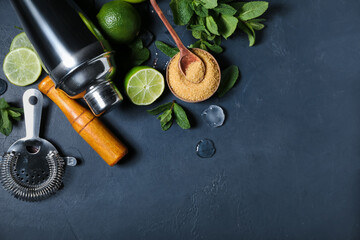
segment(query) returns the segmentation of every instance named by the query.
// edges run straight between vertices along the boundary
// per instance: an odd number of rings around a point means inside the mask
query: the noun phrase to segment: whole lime
[[[141,18],[139,14],[135,8],[130,4],[121,0],[116,0],[107,3],[103,5],[98,14],[97,17],[99,24],[104,31],[108,36],[111,39],[117,43],[122,44],[131,42],[138,34],[140,30],[141,22]]]

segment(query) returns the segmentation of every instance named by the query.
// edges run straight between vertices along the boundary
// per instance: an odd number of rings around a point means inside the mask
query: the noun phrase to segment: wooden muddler
[[[73,99],[69,98],[63,91],[56,89],[54,83],[48,75],[38,86],[39,90],[50,98],[63,112],[77,133],[101,156],[109,166],[113,166],[127,153],[127,149],[104,125],[98,118],[94,116],[92,112],[82,106]]]

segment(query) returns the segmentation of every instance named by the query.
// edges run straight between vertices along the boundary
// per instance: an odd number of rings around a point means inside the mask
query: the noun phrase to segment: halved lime
[[[127,94],[133,103],[137,105],[148,105],[154,102],[163,92],[165,87],[165,83],[163,75],[158,71],[150,67],[144,66],[138,66],[140,67],[135,67],[131,69],[125,78],[125,89]]]
[[[31,43],[27,36],[25,32],[22,32],[14,37],[10,46],[10,51],[12,51],[18,48],[28,48],[34,51],[39,59],[40,62],[43,69],[48,73],[48,72],[40,58],[38,54]]]
[[[8,80],[13,84],[19,86],[26,86],[31,84],[35,82],[39,77],[41,73],[41,65],[39,60],[35,52],[28,48],[17,48],[7,54],[4,60],[3,66],[3,70]]]

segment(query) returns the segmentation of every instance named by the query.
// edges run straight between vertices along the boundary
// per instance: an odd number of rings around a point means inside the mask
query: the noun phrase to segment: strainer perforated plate
[[[23,100],[25,116],[26,133],[26,137],[19,140],[12,144],[0,162],[0,180],[4,188],[17,198],[27,201],[36,201],[44,199],[57,191],[61,187],[65,165],[64,161],[60,156],[54,146],[46,140],[39,137],[39,132],[43,100],[42,94],[37,89],[29,89],[24,93]]]
[[[62,185],[62,181],[64,173],[64,168],[65,164],[63,160],[56,151],[50,151],[46,157],[43,168],[33,168],[26,166],[26,162],[17,152],[6,153],[0,163],[0,180],[5,190],[9,191],[13,196],[21,200],[28,201],[38,201],[47,198],[58,190]]]

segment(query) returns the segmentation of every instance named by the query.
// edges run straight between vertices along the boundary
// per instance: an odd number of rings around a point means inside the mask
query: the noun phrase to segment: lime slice
[[[125,89],[127,94],[133,103],[137,105],[148,105],[152,103],[157,99],[158,99],[163,92],[165,87],[165,83],[163,75],[158,71],[150,67],[144,66],[138,66],[140,67],[135,67],[129,71],[125,78]]]
[[[48,73],[48,72],[40,58],[30,41],[24,31],[16,36],[15,37],[12,41],[11,45],[10,46],[10,51],[12,51],[18,48],[28,48],[34,51],[36,54],[40,62],[43,69]]]
[[[3,66],[3,70],[6,76],[11,83],[18,86],[26,86],[31,84],[35,82],[39,77],[41,73],[41,65],[39,60],[35,52],[28,48],[17,48],[7,54],[4,60]]]
[[[10,51],[12,51],[18,48],[20,48],[25,47],[30,49],[34,51],[35,51],[34,47],[33,46],[28,38],[25,33],[26,32],[22,32],[14,37],[10,46]]]

